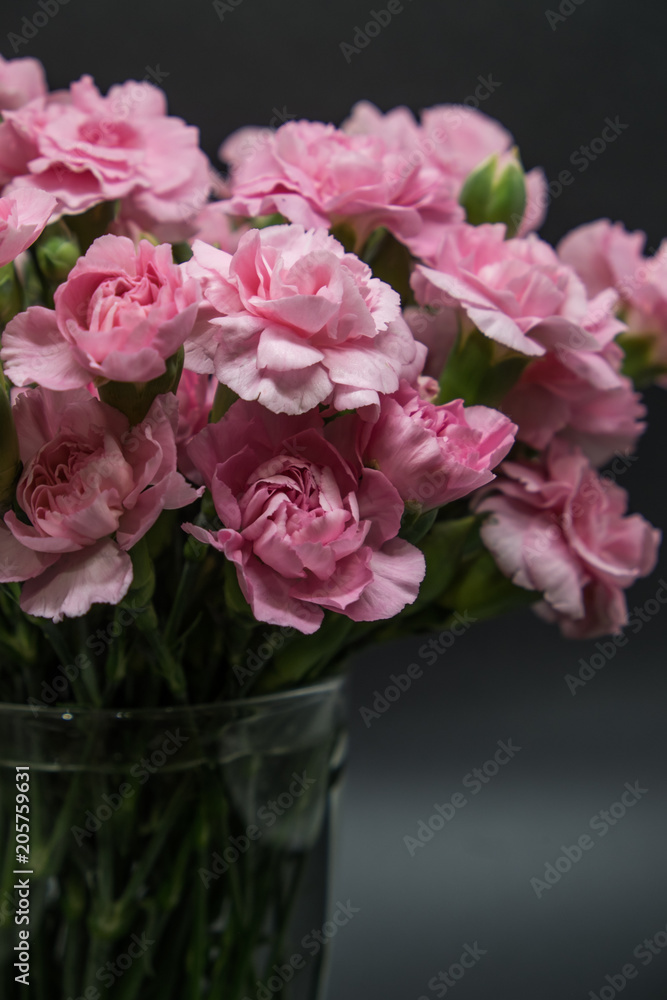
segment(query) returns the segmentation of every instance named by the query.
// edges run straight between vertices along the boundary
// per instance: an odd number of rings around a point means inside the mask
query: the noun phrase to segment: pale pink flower
[[[504,574],[520,587],[541,592],[543,596],[537,611],[547,619],[557,621],[566,637],[585,638],[619,632],[627,622],[627,607],[624,590],[655,567],[661,534],[639,515],[626,516],[627,494],[617,484],[599,477],[579,450],[562,441],[554,441],[539,461],[520,463],[505,462],[491,492],[477,506],[478,512],[488,514],[481,528],[482,539]]]
[[[465,224],[446,228],[433,268],[418,264],[411,280],[419,305],[450,306],[488,337],[518,352],[532,356],[544,355],[548,348],[574,341],[595,351],[597,342],[583,331],[589,304],[584,286],[573,270],[561,262],[552,247],[532,234],[525,238],[505,239],[505,228],[502,224],[473,226]]]
[[[370,268],[323,230],[307,231],[296,224],[246,232],[233,256],[198,241],[193,248],[193,259],[183,266],[202,286],[203,302],[196,330],[186,344],[186,367],[201,373],[211,373],[245,400],[257,400],[273,412],[301,413],[330,402],[336,410],[378,406],[380,394],[396,391],[400,377],[418,375],[425,351],[414,339],[401,315],[399,296],[390,286],[372,276]]]
[[[516,426],[506,416],[491,408],[483,406],[465,407],[461,399],[437,406],[425,400],[405,382],[397,392],[382,399],[378,422],[362,427],[360,448],[365,464],[380,470],[398,491],[403,501],[419,505],[425,512],[463,497],[495,478],[491,470],[501,462],[513,445]]]
[[[144,421],[131,429],[124,414],[92,397],[85,389],[55,393],[40,388],[20,393],[13,408],[23,466],[15,498],[23,516],[8,511],[0,525],[0,583],[23,581],[21,607],[25,613],[58,620],[84,615],[94,603],[118,604],[127,593],[133,578],[132,563],[128,552],[146,533],[163,510],[181,508],[193,502],[201,492],[188,485],[176,469],[176,447],[174,437],[177,415],[177,400],[171,395],[157,397]]]
[[[491,155],[507,157],[514,146],[513,137],[500,123],[474,108],[464,105],[439,105],[422,111],[419,125],[408,109],[399,107],[383,115],[371,102],[363,101],[355,105],[349,118],[341,128],[350,134],[379,136],[398,157],[398,176],[404,177],[435,167],[440,177],[440,184],[458,201],[464,183],[469,174]],[[527,200],[524,216],[519,228],[519,236],[540,227],[546,213],[547,197],[546,179],[542,170],[536,167],[525,175]],[[437,251],[442,236],[442,225],[426,223],[418,235],[405,241],[417,257],[428,263]],[[449,222],[459,221],[452,216]]]
[[[0,55],[0,112],[12,111],[19,108],[35,98],[47,95],[47,86],[43,65],[35,58],[21,58],[6,60]]]
[[[15,111],[7,113],[2,128],[3,152],[0,156],[0,170],[15,177],[9,191],[28,186],[48,191],[57,197],[60,214],[79,214],[104,201],[121,200],[121,219],[132,220],[147,231],[159,227],[162,239],[177,239],[190,231],[189,226],[207,200],[211,185],[208,161],[198,145],[198,130],[167,114],[164,92],[148,83],[131,81],[112,87],[106,97],[101,96],[90,76],[84,76],[67,91],[36,99]]]
[[[328,228],[344,222],[356,232],[358,250],[374,229],[383,226],[418,253],[419,243],[428,236],[430,246],[441,226],[464,217],[451,180],[433,163],[426,161],[406,169],[403,149],[379,135],[352,134],[318,122],[298,121],[284,124],[264,142],[244,129],[243,141],[233,135],[222,147],[221,156],[231,159],[231,198],[227,207],[233,215],[258,216],[276,213],[307,228]]]
[[[650,362],[661,376],[658,380],[663,387],[667,387],[667,324],[667,240],[663,241],[653,256],[645,257],[642,252],[647,237],[640,231],[628,233],[620,223],[613,224],[608,220],[600,220],[577,228],[563,238],[557,249],[561,258],[578,273],[592,295],[602,288],[614,288],[619,293],[628,334],[647,339],[650,345]]]
[[[400,495],[381,472],[363,468],[359,461],[346,461],[330,441],[321,416],[316,412],[294,416],[276,416],[258,404],[237,401],[219,422],[204,428],[188,447],[189,455],[210,491],[223,528],[215,531],[189,524],[183,528],[202,542],[218,548],[236,567],[239,584],[257,619],[311,633],[319,628],[326,608],[357,621],[373,621],[393,617],[416,598],[425,570],[424,556],[418,549],[397,537],[404,507]]]
[[[148,241],[141,241],[137,249],[127,237],[107,235],[97,239],[55,292],[55,311],[36,306],[15,317],[4,331],[1,356],[7,376],[18,386],[34,382],[51,389],[72,389],[93,381],[146,382],[165,373],[167,359],[177,352],[192,329],[197,315],[199,291],[196,281],[186,277],[183,265],[173,264],[171,245],[154,246]]]
[[[42,191],[20,190],[11,195],[0,198],[0,266],[6,265],[35,242],[47,224],[56,206],[56,199]]]

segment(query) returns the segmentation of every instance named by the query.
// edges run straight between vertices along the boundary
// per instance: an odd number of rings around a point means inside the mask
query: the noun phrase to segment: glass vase
[[[352,914],[336,913],[336,923],[327,921],[332,810],[344,761],[346,739],[343,684],[335,680],[295,691],[234,702],[163,710],[116,711],[0,705],[0,829],[2,833],[0,912],[0,996],[5,1000],[28,996],[33,1000],[132,1000],[321,1000],[330,936]]]

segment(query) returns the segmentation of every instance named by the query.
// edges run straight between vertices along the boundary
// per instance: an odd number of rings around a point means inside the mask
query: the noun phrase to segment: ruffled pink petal
[[[62,557],[38,577],[27,582],[22,589],[21,606],[26,613],[60,622],[65,617],[79,617],[87,613],[94,603],[118,604],[127,594],[133,578],[132,561],[112,540],[104,540],[91,547]]]
[[[373,621],[392,618],[417,599],[420,584],[424,577],[426,569],[425,559],[421,551],[403,539],[395,539],[386,543],[381,550],[372,553],[370,567],[373,574],[373,580],[364,590],[358,601],[345,608],[345,614],[355,621]]]
[[[23,386],[35,382],[48,389],[65,390],[83,387],[90,382],[90,374],[78,362],[70,346],[63,337],[57,325],[54,312],[39,306],[34,306],[13,318],[7,326],[2,336],[2,349],[0,355],[6,375],[16,386]]]

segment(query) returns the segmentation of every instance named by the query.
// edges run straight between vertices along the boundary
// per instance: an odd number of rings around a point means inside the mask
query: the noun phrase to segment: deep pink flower
[[[25,385],[34,381],[49,389],[70,389],[85,385],[94,379],[127,382],[146,382],[165,373],[167,359],[177,351],[191,331],[197,314],[199,291],[196,281],[186,277],[183,266],[173,263],[171,245],[165,244],[156,247],[147,241],[141,241],[137,249],[127,237],[108,235],[97,239],[55,292],[55,311],[35,306],[15,317],[4,330],[1,356],[7,376],[17,385]]]
[[[516,427],[508,418],[494,409],[483,406],[465,407],[461,399],[437,406],[425,400],[405,382],[397,392],[382,398],[379,421],[363,428],[361,448],[365,463],[380,470],[398,491],[403,501],[419,504],[425,512],[467,495],[495,478],[491,471],[506,456],[513,444]]]
[[[559,260],[553,248],[533,235],[520,239],[505,239],[505,228],[502,224],[473,226],[465,224],[446,228],[434,267],[418,265],[412,277],[413,287],[419,304],[455,307],[468,322],[492,339],[523,354],[538,356],[546,353],[547,348],[573,341],[596,350],[595,340],[582,331],[590,307],[585,288],[574,272]]]
[[[628,333],[649,339],[651,346],[650,362],[660,370],[667,371],[667,240],[663,241],[652,257],[646,257],[642,253],[646,238],[642,231],[628,233],[620,223],[611,224],[607,219],[576,228],[560,242],[557,249],[561,258],[578,273],[591,294],[605,288],[615,288],[620,297]],[[667,388],[667,376],[663,375],[658,381]]]
[[[381,472],[364,468],[356,461],[347,462],[328,440],[321,416],[315,412],[295,417],[276,416],[258,404],[236,401],[219,422],[208,426],[191,442],[187,452],[211,491],[216,510],[224,527],[216,531],[185,524],[187,532],[222,551],[236,566],[239,584],[257,619],[312,634],[320,625],[326,608],[358,621],[373,621],[392,617],[415,600],[426,567],[421,551],[397,537],[404,507],[400,496]]]
[[[20,606],[27,613],[56,620],[84,615],[95,602],[115,604],[123,599],[132,581],[132,564],[128,552],[146,533],[163,510],[185,507],[199,495],[176,470],[175,430],[178,407],[174,395],[157,396],[145,420],[131,429],[126,416],[82,390],[54,393],[39,388],[20,393],[13,408],[23,467],[17,490],[17,502],[28,522],[9,511],[0,525],[0,582],[24,581]]]
[[[201,373],[212,373],[244,399],[257,400],[273,412],[303,413],[322,403],[331,403],[338,410],[377,406],[380,394],[393,392],[410,366],[420,369],[425,351],[415,341],[401,316],[399,296],[390,286],[372,276],[370,268],[323,230],[307,231],[295,224],[248,231],[233,256],[198,241],[193,248],[193,259],[184,266],[202,285],[203,303],[196,331],[186,344],[186,367]]]
[[[151,231],[159,226],[162,239],[178,239],[189,232],[189,225],[206,202],[211,186],[208,161],[198,146],[198,130],[167,114],[164,92],[148,83],[131,81],[112,87],[106,97],[101,96],[90,76],[84,76],[66,92],[36,99],[16,111],[6,113],[2,139],[7,148],[0,156],[0,169],[16,177],[10,190],[29,185],[56,195],[61,213],[78,214],[101,202],[121,199],[121,216]]]
[[[4,266],[35,242],[47,224],[56,206],[56,198],[41,191],[19,190],[13,195],[0,198],[0,266]]]
[[[625,491],[608,479],[599,477],[579,450],[561,441],[554,441],[541,461],[521,464],[505,462],[490,494],[477,505],[478,512],[489,514],[481,529],[482,539],[504,574],[519,586],[542,592],[544,598],[537,609],[545,618],[557,621],[566,637],[588,638],[620,631],[627,622],[627,607],[624,590],[639,578],[653,571],[661,534],[638,515],[626,516],[627,497]]]
[[[22,58],[6,60],[0,55],[0,112],[16,110],[33,99],[47,94],[47,86],[43,65],[35,58]]]

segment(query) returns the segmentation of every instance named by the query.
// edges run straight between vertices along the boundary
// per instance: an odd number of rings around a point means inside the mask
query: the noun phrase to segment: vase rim
[[[330,694],[342,690],[347,679],[345,675],[340,675],[324,681],[267,694],[205,703],[165,706],[161,707],[157,706],[133,708],[101,707],[74,705],[49,706],[43,705],[31,705],[25,702],[20,703],[0,702],[0,716],[6,713],[31,715],[35,718],[58,719],[65,717],[75,718],[85,715],[107,720],[112,718],[144,720],[182,715],[184,713],[241,709],[264,706],[268,704],[296,701],[317,695]]]

